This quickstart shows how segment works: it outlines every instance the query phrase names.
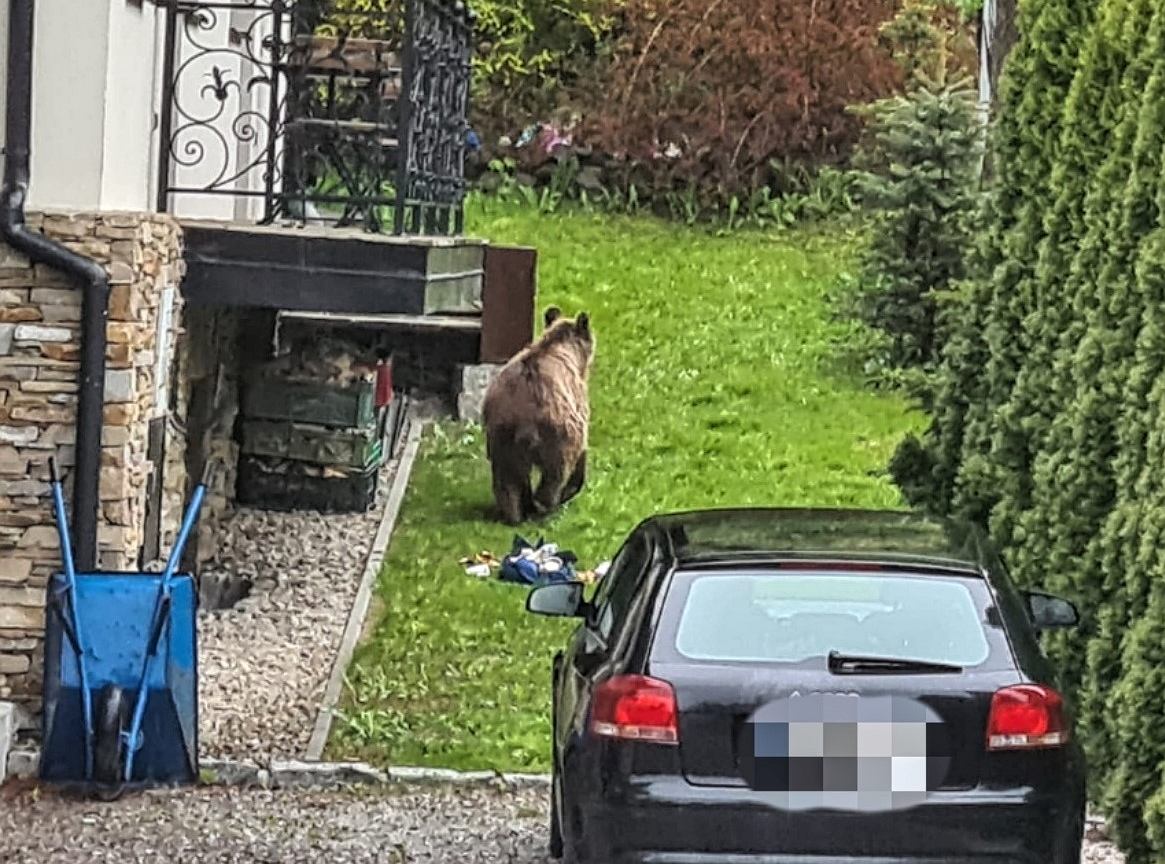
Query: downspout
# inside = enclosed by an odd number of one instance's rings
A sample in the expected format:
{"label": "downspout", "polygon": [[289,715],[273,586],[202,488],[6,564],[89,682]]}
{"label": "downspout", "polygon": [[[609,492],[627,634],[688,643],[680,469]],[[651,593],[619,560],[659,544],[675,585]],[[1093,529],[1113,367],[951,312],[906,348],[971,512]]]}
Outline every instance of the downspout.
{"label": "downspout", "polygon": [[61,272],[77,281],[82,292],[79,384],[77,405],[72,523],[74,532],[73,545],[78,572],[92,571],[97,563],[97,524],[107,336],[106,329],[110,291],[108,276],[101,265],[30,229],[25,225],[25,206],[29,192],[32,85],[34,0],[9,0],[10,13],[7,68],[6,141],[2,192],[0,196],[0,238],[32,260]]}

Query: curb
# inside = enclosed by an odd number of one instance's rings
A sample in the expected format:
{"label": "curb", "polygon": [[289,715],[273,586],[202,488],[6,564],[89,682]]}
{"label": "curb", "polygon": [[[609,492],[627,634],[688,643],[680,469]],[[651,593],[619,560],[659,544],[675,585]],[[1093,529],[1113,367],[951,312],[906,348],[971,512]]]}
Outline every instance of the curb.
{"label": "curb", "polygon": [[[489,786],[509,790],[550,788],[550,774],[507,773],[490,771],[461,772],[449,769],[397,766],[382,770],[363,762],[328,762],[285,760],[272,760],[265,764],[244,760],[225,760],[208,758],[200,761],[200,784],[205,786],[271,789],[332,789],[358,787],[427,786],[477,787]],[[11,751],[7,765],[9,776],[16,779],[35,779],[40,753],[32,748]]]}
{"label": "curb", "polygon": [[404,450],[399,461],[378,530],[368,555],[359,587],[351,608],[304,758],[311,763],[319,760],[327,743],[346,673],[362,633],[371,600],[373,586],[383,566],[385,555],[401,509],[426,424],[422,421],[410,424]]}

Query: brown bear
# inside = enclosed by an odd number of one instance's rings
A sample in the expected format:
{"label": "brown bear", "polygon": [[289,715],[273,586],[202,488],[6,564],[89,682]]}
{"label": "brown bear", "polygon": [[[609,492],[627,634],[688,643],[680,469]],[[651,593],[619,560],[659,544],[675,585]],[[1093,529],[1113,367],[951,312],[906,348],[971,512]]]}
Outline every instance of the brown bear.
{"label": "brown bear", "polygon": [[[482,411],[488,458],[491,464],[494,496],[502,521],[512,525],[554,510],[577,495],[585,483],[589,414],[587,381],[596,346],[588,315],[582,311],[575,320],[564,318],[558,308],[551,306],[545,312],[542,336],[517,354],[502,368],[486,390]],[[531,490],[531,472],[536,467],[541,474],[537,491]]]}

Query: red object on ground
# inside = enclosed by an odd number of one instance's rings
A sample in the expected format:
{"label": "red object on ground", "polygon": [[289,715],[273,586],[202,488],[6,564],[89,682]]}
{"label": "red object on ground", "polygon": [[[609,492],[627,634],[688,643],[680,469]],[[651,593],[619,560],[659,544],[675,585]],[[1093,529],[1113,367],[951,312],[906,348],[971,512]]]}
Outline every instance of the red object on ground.
{"label": "red object on ground", "polygon": [[392,400],[393,395],[392,378],[392,359],[378,361],[376,369],[375,406],[379,409],[389,404]]}

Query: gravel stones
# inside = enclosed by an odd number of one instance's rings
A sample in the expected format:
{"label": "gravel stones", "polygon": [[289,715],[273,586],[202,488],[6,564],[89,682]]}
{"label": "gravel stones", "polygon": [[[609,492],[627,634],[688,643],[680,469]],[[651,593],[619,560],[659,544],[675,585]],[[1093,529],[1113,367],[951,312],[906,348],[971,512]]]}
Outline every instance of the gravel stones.
{"label": "gravel stones", "polygon": [[[153,792],[128,797],[113,804],[78,802],[46,792],[18,791],[0,794],[0,860],[17,864],[114,864],[171,860],[189,864],[224,864],[245,861],[285,864],[324,860],[333,864],[452,862],[475,864],[551,864],[546,852],[548,799],[546,790],[473,787],[431,787],[393,791],[391,787],[368,787],[346,791],[209,789]],[[1083,859],[1086,864],[1123,864],[1123,857],[1108,843],[1087,842]]]}
{"label": "gravel stones", "polygon": [[265,761],[300,758],[305,751],[384,507],[396,463],[389,463],[382,472],[376,504],[368,513],[328,515],[306,512],[283,513],[241,508],[222,527],[219,548],[210,569],[252,583],[251,593],[232,608],[200,612],[199,628],[201,753],[206,757]]}
{"label": "gravel stones", "polygon": [[465,862],[469,864],[546,864],[546,794],[532,791],[502,792],[485,789],[437,789],[373,794],[368,791],[243,791],[232,789],[204,789],[196,791],[160,791],[129,797],[110,805],[66,800],[48,793],[22,793],[0,803],[0,860],[17,864],[91,864],[169,861],[198,864],[257,861],[273,864],[325,861],[340,864],[415,862]]}

